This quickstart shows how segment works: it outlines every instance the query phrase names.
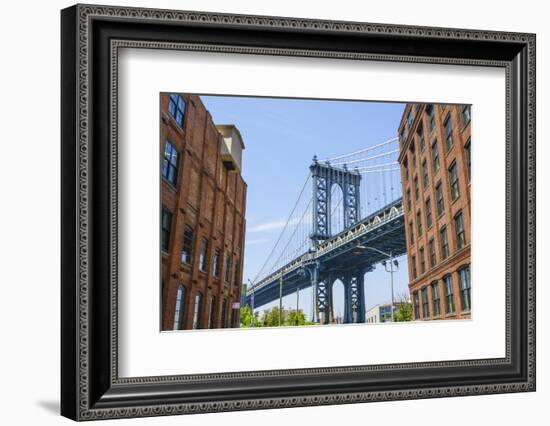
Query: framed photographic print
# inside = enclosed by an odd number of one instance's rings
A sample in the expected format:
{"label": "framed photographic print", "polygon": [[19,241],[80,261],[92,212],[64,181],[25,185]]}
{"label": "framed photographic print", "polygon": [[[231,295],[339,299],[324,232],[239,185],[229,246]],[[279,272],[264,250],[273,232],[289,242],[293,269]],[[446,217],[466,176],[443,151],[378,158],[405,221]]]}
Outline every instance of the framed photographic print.
{"label": "framed photographic print", "polygon": [[527,34],[87,5],[77,5],[61,11],[62,46],[62,415],[75,420],[134,417],[528,391],[535,391],[535,35]]}

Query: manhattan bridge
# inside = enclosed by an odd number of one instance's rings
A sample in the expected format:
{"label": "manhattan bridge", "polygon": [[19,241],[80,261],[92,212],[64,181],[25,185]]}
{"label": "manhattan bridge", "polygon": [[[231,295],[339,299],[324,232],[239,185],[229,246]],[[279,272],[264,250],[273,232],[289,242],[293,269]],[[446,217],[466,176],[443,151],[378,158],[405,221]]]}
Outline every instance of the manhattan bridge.
{"label": "manhattan bridge", "polygon": [[351,153],[321,160],[314,156],[304,183],[285,224],[270,253],[246,292],[245,302],[254,309],[311,286],[313,321],[328,324],[332,313],[332,286],[339,280],[344,285],[344,323],[365,322],[365,303],[364,286],[365,274],[373,270],[376,264],[388,261],[391,267],[393,258],[403,255],[406,250],[400,171],[398,160],[398,137]]}

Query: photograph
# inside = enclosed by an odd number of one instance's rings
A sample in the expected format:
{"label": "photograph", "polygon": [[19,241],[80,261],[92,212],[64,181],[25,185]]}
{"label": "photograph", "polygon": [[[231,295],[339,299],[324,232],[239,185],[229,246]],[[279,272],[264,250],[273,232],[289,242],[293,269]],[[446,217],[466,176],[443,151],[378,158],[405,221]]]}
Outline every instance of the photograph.
{"label": "photograph", "polygon": [[471,104],[455,104],[316,99],[162,92],[160,96],[159,180],[160,188],[160,256],[158,284],[161,309],[160,331],[167,331],[357,324],[370,325],[386,323],[472,319],[471,234]]}

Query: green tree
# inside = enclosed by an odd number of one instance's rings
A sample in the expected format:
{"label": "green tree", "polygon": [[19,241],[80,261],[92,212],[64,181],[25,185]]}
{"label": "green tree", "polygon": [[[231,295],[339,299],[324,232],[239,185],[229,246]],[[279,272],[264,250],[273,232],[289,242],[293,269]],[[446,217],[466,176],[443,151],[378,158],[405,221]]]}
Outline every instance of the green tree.
{"label": "green tree", "polygon": [[260,321],[263,327],[272,327],[281,325],[281,326],[285,324],[285,312],[283,309],[280,320],[279,315],[279,307],[274,307],[270,309],[264,310],[262,318]]}
{"label": "green tree", "polygon": [[403,302],[401,303],[400,303],[399,307],[395,314],[395,321],[398,322],[412,321],[413,317],[413,312],[411,303]]}
{"label": "green tree", "polygon": [[258,316],[259,316],[258,312],[252,313],[250,306],[246,305],[240,309],[240,328],[256,327],[260,326],[260,322]]}
{"label": "green tree", "polygon": [[285,325],[292,326],[299,326],[306,325],[306,320],[305,313],[301,310],[292,310],[287,312],[286,318]]}

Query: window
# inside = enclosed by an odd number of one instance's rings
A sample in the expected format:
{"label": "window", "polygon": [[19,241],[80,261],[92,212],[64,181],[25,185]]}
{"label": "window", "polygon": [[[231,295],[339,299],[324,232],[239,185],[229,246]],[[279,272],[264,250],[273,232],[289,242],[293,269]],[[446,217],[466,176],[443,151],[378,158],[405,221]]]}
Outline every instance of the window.
{"label": "window", "polygon": [[236,260],[235,259],[234,278],[234,286],[236,291],[240,288],[239,277],[240,273],[239,272],[239,266],[240,264],[238,256]]}
{"label": "window", "polygon": [[202,306],[202,294],[198,291],[195,296],[195,297],[194,311],[192,329],[196,329],[200,328],[201,324],[200,318],[201,314]]}
{"label": "window", "polygon": [[409,127],[411,127],[413,123],[414,119],[414,115],[413,114],[412,109],[413,108],[409,109],[407,117],[407,123]]}
{"label": "window", "polygon": [[470,273],[469,268],[470,267],[466,266],[458,270],[459,274],[460,293],[461,303],[461,307],[463,311],[467,311],[471,309],[471,292]]}
{"label": "window", "polygon": [[424,248],[420,248],[419,250],[420,256],[420,266],[421,274],[425,273],[426,269],[425,257],[425,253]]}
{"label": "window", "polygon": [[411,196],[410,189],[407,189],[406,194],[407,206],[407,208],[410,212],[411,208]]}
{"label": "window", "polygon": [[417,131],[418,138],[419,142],[419,146],[420,152],[423,152],[425,148],[425,142],[423,129],[422,124],[420,124]]}
{"label": "window", "polygon": [[162,162],[162,176],[169,182],[173,185],[176,185],[178,170],[179,154],[176,149],[174,145],[168,139],[165,143],[164,156]]}
{"label": "window", "polygon": [[219,248],[216,248],[213,260],[213,276],[217,278],[219,277],[220,269],[220,262],[221,252]]}
{"label": "window", "polygon": [[183,121],[185,110],[185,103],[181,95],[171,94],[170,96],[168,110],[170,114],[175,120],[177,124],[181,127],[183,126]]}
{"label": "window", "polygon": [[433,268],[436,264],[436,254],[434,238],[429,241],[429,251],[430,267]]}
{"label": "window", "polygon": [[425,190],[429,184],[429,180],[428,171],[427,162],[425,159],[422,164],[423,183],[423,187]]}
{"label": "window", "polygon": [[417,277],[417,269],[416,262],[416,258],[414,255],[411,257],[412,269],[413,279],[416,279]]}
{"label": "window", "polygon": [[440,164],[439,157],[439,153],[437,143],[437,139],[435,139],[432,144],[431,149],[432,161],[432,165],[433,173],[434,173],[439,170]]}
{"label": "window", "polygon": [[448,151],[453,147],[452,126],[452,122],[451,117],[449,112],[444,122],[445,134],[445,142],[447,151]]}
{"label": "window", "polygon": [[182,284],[178,288],[176,296],[175,314],[174,315],[173,330],[181,330],[184,318],[184,314],[185,292],[185,288]]}
{"label": "window", "polygon": [[410,244],[413,245],[414,243],[414,236],[413,225],[412,221],[410,222],[409,223],[409,236]]}
{"label": "window", "polygon": [[415,200],[418,200],[419,198],[419,194],[418,177],[416,176],[415,175],[414,182]]}
{"label": "window", "polygon": [[181,258],[181,262],[188,264],[192,263],[191,262],[192,255],[193,233],[193,229],[189,225],[185,225],[184,230],[183,242],[182,249]]}
{"label": "window", "polygon": [[442,186],[440,181],[436,186],[436,200],[437,212],[438,216],[442,215],[444,211],[444,204],[443,191]]}
{"label": "window", "polygon": [[223,328],[227,328],[227,299],[223,299],[222,305],[221,322],[221,327]]}
{"label": "window", "polygon": [[432,216],[431,203],[430,198],[428,198],[425,203],[426,222],[427,228],[430,228],[432,225]]}
{"label": "window", "polygon": [[461,114],[463,125],[465,125],[469,123],[471,119],[471,106],[469,105],[463,105],[462,107]]}
{"label": "window", "polygon": [[446,259],[449,255],[449,246],[447,232],[447,228],[443,227],[440,231],[441,254],[441,259]]}
{"label": "window", "polygon": [[199,259],[199,267],[200,271],[205,272],[207,272],[207,267],[208,261],[207,263],[208,255],[208,242],[207,238],[203,238],[201,241],[201,247]]}
{"label": "window", "polygon": [[419,298],[418,291],[415,291],[413,294],[414,313],[414,317],[415,319],[419,319],[420,317],[420,313]]}
{"label": "window", "polygon": [[427,286],[421,289],[422,305],[422,314],[424,319],[425,319],[429,318],[430,314],[429,307],[428,290]]}
{"label": "window", "polygon": [[451,165],[448,170],[449,174],[450,189],[451,193],[451,197],[453,201],[457,199],[459,196],[459,182],[458,178],[457,165],[455,160]]}
{"label": "window", "polygon": [[404,173],[405,181],[407,181],[409,180],[409,176],[408,163],[407,159],[404,159],[403,163]]}
{"label": "window", "polygon": [[452,280],[452,276],[450,274],[443,277],[445,290],[445,306],[446,312],[447,314],[451,314],[455,312],[454,297]]}
{"label": "window", "polygon": [[172,217],[172,213],[167,209],[163,207],[161,217],[161,247],[163,251],[168,251],[169,247],[171,227]]}
{"label": "window", "polygon": [[466,245],[466,241],[465,232],[464,228],[463,215],[461,211],[459,211],[455,216],[454,220],[455,222],[455,231],[457,243],[457,249],[460,249]]}
{"label": "window", "polygon": [[404,145],[406,143],[407,137],[407,131],[406,126],[403,126],[402,130],[401,131],[401,143]]}
{"label": "window", "polygon": [[421,216],[420,210],[418,210],[417,213],[416,217],[417,223],[417,227],[418,237],[419,239],[422,235],[423,230]]}
{"label": "window", "polygon": [[468,178],[471,179],[471,138],[468,138],[468,139],[465,145],[464,146],[465,153],[467,164]]}
{"label": "window", "polygon": [[215,328],[215,314],[216,302],[216,298],[215,296],[211,296],[210,301],[210,305],[208,321],[208,328],[211,329]]}
{"label": "window", "polygon": [[429,120],[429,125],[430,133],[435,127],[435,122],[434,107],[432,104],[428,104],[426,107],[426,113],[428,114]]}
{"label": "window", "polygon": [[231,275],[231,259],[229,255],[226,255],[225,275],[225,283],[228,284],[229,284]]}
{"label": "window", "polygon": [[432,305],[433,315],[435,316],[439,316],[441,311],[439,286],[437,281],[433,281],[431,285],[432,293]]}
{"label": "window", "polygon": [[416,156],[416,152],[414,144],[411,144],[412,162],[412,164],[413,170],[416,166],[416,161],[417,157]]}

